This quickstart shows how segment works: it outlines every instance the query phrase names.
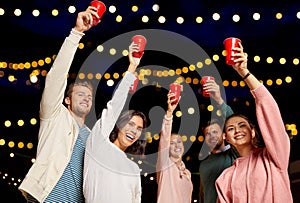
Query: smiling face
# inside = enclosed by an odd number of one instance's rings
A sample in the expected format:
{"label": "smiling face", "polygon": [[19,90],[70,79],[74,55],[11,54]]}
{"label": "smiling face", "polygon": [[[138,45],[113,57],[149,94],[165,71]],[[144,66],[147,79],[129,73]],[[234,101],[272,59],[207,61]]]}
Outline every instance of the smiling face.
{"label": "smiling face", "polygon": [[181,159],[184,152],[184,147],[182,139],[180,135],[176,134],[172,134],[170,138],[170,146],[169,150],[170,158],[172,158],[176,160],[180,158]]}
{"label": "smiling face", "polygon": [[65,103],[69,106],[68,107],[73,113],[75,115],[78,117],[84,118],[90,111],[92,106],[92,91],[88,87],[80,85],[75,85],[73,88],[73,90],[70,97],[66,97],[65,99]]}
{"label": "smiling face", "polygon": [[134,115],[125,126],[121,128],[118,132],[118,134],[117,138],[113,143],[119,147],[122,151],[124,151],[136,141],[139,139],[142,133],[143,129],[143,120],[140,116]]}
{"label": "smiling face", "polygon": [[241,117],[237,116],[229,119],[227,121],[225,125],[226,138],[227,142],[231,144],[238,149],[251,148],[253,147],[252,143],[252,139],[255,137],[255,133],[254,129],[252,129],[248,121]]}
{"label": "smiling face", "polygon": [[219,125],[218,123],[214,123],[208,126],[203,130],[205,138],[205,143],[209,146],[211,150],[221,150],[222,147],[224,147],[224,136],[223,131]]}

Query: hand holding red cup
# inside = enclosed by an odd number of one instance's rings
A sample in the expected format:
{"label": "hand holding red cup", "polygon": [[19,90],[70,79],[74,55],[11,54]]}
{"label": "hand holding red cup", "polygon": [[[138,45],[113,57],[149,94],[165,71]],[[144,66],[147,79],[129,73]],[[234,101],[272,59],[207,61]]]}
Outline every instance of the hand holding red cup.
{"label": "hand holding red cup", "polygon": [[223,43],[226,51],[226,64],[229,65],[233,65],[235,64],[234,60],[238,58],[232,55],[236,52],[231,49],[238,47],[239,47],[239,43],[241,43],[241,40],[238,38],[232,37],[228,37],[230,38],[226,38]]}
{"label": "hand holding red cup", "polygon": [[139,47],[139,52],[134,52],[132,53],[133,57],[137,58],[141,58],[143,55],[144,51],[147,41],[147,39],[142,35],[136,35],[132,37],[132,39],[133,43],[137,44]]}
{"label": "hand holding red cup", "polygon": [[210,97],[210,93],[207,91],[203,89],[205,88],[203,88],[207,81],[214,80],[215,80],[215,78],[211,76],[203,76],[201,81],[202,87],[202,93],[203,97]]}
{"label": "hand holding red cup", "polygon": [[[169,85],[171,86],[170,87],[171,93],[174,93],[175,100],[172,104],[176,103],[175,104],[179,101],[179,100],[182,88],[183,87],[179,84],[177,83],[173,83]],[[172,98],[173,100],[173,97]]]}
{"label": "hand holding red cup", "polygon": [[90,6],[92,6],[96,8],[97,8],[97,13],[99,17],[100,18],[95,18],[97,17],[93,15],[92,18],[93,16],[93,26],[97,25],[99,23],[102,16],[105,12],[106,11],[106,7],[104,3],[101,1],[98,0],[94,0],[90,2]]}

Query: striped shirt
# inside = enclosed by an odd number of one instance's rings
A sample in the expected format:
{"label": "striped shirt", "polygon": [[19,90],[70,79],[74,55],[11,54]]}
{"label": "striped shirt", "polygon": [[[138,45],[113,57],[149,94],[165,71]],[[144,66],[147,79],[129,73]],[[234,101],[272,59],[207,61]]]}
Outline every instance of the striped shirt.
{"label": "striped shirt", "polygon": [[86,143],[87,138],[90,133],[86,125],[80,129],[79,134],[74,147],[72,154],[71,159],[66,168],[63,174],[54,188],[46,199],[45,202],[84,202],[83,191],[82,193],[83,173],[83,161]]}

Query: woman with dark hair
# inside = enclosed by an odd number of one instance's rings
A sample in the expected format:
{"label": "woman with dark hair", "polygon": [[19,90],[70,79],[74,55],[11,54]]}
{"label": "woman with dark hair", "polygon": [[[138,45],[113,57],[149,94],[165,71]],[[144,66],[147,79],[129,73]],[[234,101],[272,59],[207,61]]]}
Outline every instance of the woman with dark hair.
{"label": "woman with dark hair", "polygon": [[123,112],[121,116],[119,118],[112,132],[109,137],[111,142],[116,144],[121,149],[123,148],[125,153],[128,153],[134,155],[144,155],[145,152],[146,142],[145,134],[141,132],[145,131],[142,129],[144,128],[137,128],[137,131],[144,135],[143,139],[139,139],[135,141],[135,142],[128,146],[121,146],[124,142],[121,140],[122,136],[119,136],[120,131],[121,132],[127,127],[130,129],[134,130],[134,125],[135,125],[132,120],[133,117],[138,117],[142,118],[143,122],[143,126],[147,126],[147,119],[145,115],[141,112],[136,110],[130,110]]}
{"label": "woman with dark hair", "polygon": [[145,115],[141,112],[133,110],[128,110],[121,113],[124,107],[128,94],[129,89],[135,78],[134,72],[139,64],[140,58],[132,57],[132,51],[140,51],[135,43],[129,47],[129,56],[130,64],[128,69],[116,90],[111,100],[107,103],[107,107],[103,110],[100,118],[95,124],[87,141],[84,160],[84,175],[83,190],[85,202],[100,203],[113,203],[117,202],[132,203],[137,203],[141,202],[141,186],[140,169],[135,161],[128,158],[126,152],[136,155],[144,155],[146,141],[144,138],[144,129],[147,125]]}
{"label": "woman with dark hair", "polygon": [[226,141],[232,145],[238,152],[240,157],[236,159],[232,166],[223,171],[216,181],[216,187],[218,194],[218,198],[217,202],[245,202],[254,203],[258,202],[289,203],[293,202],[290,186],[288,171],[290,148],[290,141],[284,125],[278,105],[271,94],[267,89],[254,75],[250,73],[247,67],[247,56],[243,51],[242,43],[239,43],[239,48],[233,48],[238,53],[234,54],[237,58],[233,67],[247,84],[255,100],[256,108],[256,117],[265,146],[261,147],[257,144],[257,133],[254,127],[247,117],[237,114],[229,116],[226,120],[224,129]]}

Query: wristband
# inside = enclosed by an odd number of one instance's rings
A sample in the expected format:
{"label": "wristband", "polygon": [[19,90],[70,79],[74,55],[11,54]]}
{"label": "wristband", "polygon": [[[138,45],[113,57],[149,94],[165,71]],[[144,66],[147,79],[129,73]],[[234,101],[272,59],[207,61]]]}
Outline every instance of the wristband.
{"label": "wristband", "polygon": [[251,73],[249,72],[243,77],[243,80],[247,79],[249,75],[250,77]]}

